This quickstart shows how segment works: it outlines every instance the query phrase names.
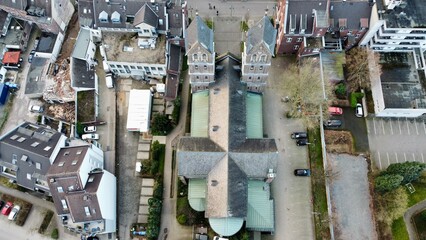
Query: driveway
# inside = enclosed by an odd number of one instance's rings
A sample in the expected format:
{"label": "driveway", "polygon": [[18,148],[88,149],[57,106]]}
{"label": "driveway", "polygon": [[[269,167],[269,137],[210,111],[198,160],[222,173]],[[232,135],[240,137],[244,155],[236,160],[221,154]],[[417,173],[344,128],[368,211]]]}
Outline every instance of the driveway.
{"label": "driveway", "polygon": [[335,226],[334,231],[336,239],[353,240],[364,240],[377,239],[377,235],[371,209],[370,210],[371,200],[368,179],[368,162],[361,156],[355,156],[344,154],[327,154],[328,158],[328,164],[331,170],[328,174],[330,185],[330,190],[334,224]]}
{"label": "driveway", "polygon": [[[279,157],[277,172],[277,176],[272,183],[272,194],[275,201],[275,225],[276,227],[274,235],[267,238],[279,240],[286,239],[310,240],[314,239],[314,230],[312,208],[311,179],[308,177],[294,177],[293,170],[297,168],[309,168],[307,147],[297,147],[295,141],[290,138],[291,132],[306,130],[298,119],[288,119],[284,116],[288,106],[280,101],[281,97],[286,96],[286,93],[281,93],[274,87],[276,83],[283,80],[282,73],[282,69],[291,62],[289,59],[284,57],[273,58],[267,87],[264,96],[263,110],[264,114],[264,130],[268,137],[275,139],[278,147]],[[284,81],[290,80],[286,78]]]}
{"label": "driveway", "polygon": [[131,89],[137,89],[142,87],[142,83],[137,81],[129,80],[120,80],[116,82],[117,90],[117,110],[116,133],[116,145],[117,149],[116,154],[116,176],[118,181],[117,198],[117,204],[118,220],[117,218],[118,235],[119,239],[130,239],[130,229],[133,223],[136,223],[138,214],[141,187],[142,183],[142,179],[135,175],[135,171],[136,157],[138,149],[139,136],[140,136],[139,132],[129,132],[126,128],[128,109],[129,95]]}
{"label": "driveway", "polygon": [[379,170],[383,170],[393,163],[399,163],[409,161],[415,161],[425,163],[426,151],[424,144],[426,141],[426,120],[422,119],[392,118],[385,118],[369,117],[367,120],[367,126],[371,155],[375,165]]}

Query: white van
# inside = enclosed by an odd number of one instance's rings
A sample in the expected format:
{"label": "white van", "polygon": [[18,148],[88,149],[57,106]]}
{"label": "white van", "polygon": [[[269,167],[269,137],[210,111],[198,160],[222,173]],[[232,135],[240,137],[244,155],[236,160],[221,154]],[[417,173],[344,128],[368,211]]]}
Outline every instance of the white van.
{"label": "white van", "polygon": [[109,88],[113,88],[114,86],[113,81],[113,77],[112,73],[107,73],[105,79],[106,77],[106,86]]}

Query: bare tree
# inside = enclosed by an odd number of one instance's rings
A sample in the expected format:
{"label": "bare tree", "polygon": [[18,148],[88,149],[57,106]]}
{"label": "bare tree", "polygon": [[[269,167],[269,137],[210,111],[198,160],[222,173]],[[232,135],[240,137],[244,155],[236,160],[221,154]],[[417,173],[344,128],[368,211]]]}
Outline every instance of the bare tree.
{"label": "bare tree", "polygon": [[[370,78],[370,74],[376,75],[380,76],[381,72],[381,66],[379,62],[380,55],[366,48],[356,47],[347,52],[346,64],[347,76],[347,86],[350,91],[357,91],[361,88],[369,90],[371,85]],[[368,66],[370,61],[370,67]]]}
{"label": "bare tree", "polygon": [[302,118],[306,126],[311,129],[318,126],[320,115],[320,105],[323,109],[324,118],[328,119],[328,114],[327,110],[330,102],[334,97],[330,83],[326,76],[322,81],[319,60],[319,58],[307,58],[302,60],[297,64],[293,64],[287,67],[283,74],[283,80],[279,87],[281,91],[287,93],[291,107],[289,114],[293,117],[297,117]]}

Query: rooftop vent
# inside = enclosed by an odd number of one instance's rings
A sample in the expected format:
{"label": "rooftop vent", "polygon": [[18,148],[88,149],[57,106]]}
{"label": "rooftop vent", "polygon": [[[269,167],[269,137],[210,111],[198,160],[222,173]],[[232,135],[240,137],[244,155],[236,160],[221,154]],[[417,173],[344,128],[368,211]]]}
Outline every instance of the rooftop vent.
{"label": "rooftop vent", "polygon": [[211,186],[217,186],[218,185],[218,181],[216,180],[212,180],[211,182]]}
{"label": "rooftop vent", "polygon": [[216,125],[212,127],[212,129],[215,133],[219,128],[219,126]]}

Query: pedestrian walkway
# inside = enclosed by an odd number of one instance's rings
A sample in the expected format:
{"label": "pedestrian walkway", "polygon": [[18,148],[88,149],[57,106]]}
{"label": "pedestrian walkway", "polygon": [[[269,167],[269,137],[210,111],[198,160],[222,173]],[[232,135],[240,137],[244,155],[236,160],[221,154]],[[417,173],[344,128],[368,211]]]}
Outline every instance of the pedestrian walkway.
{"label": "pedestrian walkway", "polygon": [[416,229],[414,224],[413,223],[413,216],[426,209],[426,200],[423,200],[410,208],[406,211],[404,215],[404,219],[407,230],[410,240],[414,240],[419,238],[418,237]]}
{"label": "pedestrian walkway", "polygon": [[140,200],[139,212],[138,219],[138,223],[147,223],[149,212],[149,206],[148,201],[153,195],[154,179],[150,178],[142,178],[142,184]]}

